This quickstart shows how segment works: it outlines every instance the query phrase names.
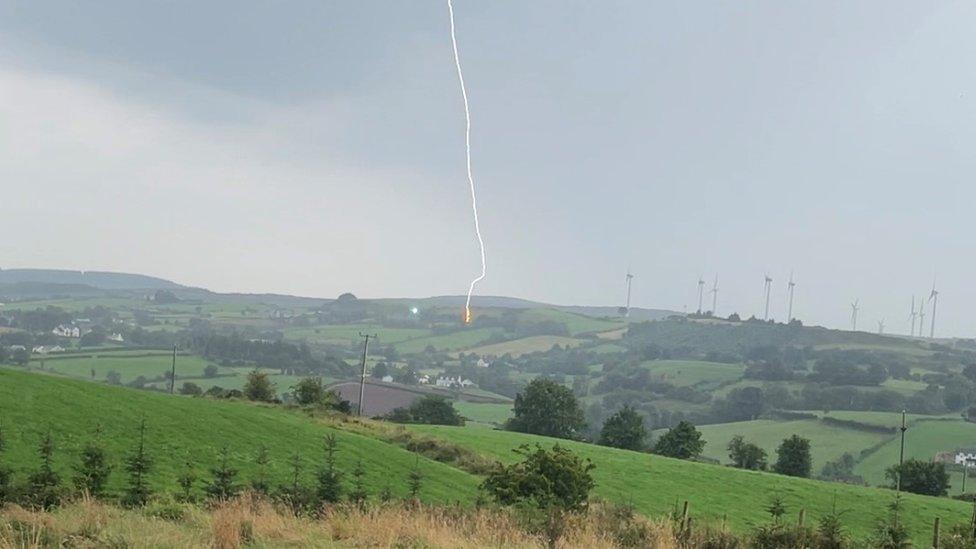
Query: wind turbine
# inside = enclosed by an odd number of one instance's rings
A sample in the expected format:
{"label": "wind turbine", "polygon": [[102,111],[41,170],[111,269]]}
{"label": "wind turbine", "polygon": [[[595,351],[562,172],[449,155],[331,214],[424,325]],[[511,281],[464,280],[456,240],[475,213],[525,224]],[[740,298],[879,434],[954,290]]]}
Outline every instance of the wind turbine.
{"label": "wind turbine", "polygon": [[717,305],[718,283],[718,276],[716,273],[714,280],[713,286],[710,292],[712,295],[712,315],[714,316],[716,315]]}
{"label": "wind turbine", "polygon": [[852,331],[856,331],[857,321],[857,316],[859,309],[859,299],[855,299],[855,301],[851,304],[852,310],[851,320],[852,326]]}
{"label": "wind turbine", "polygon": [[925,301],[926,300],[922,299],[919,305],[918,310],[919,321],[918,336],[923,338],[923,329],[925,317],[926,316],[924,307],[925,305]]}
{"label": "wind turbine", "polygon": [[629,267],[626,275],[627,289],[627,293],[625,311],[624,316],[629,318],[629,312],[631,300],[631,296],[632,280],[634,276],[630,271]]}
{"label": "wind turbine", "polygon": [[885,321],[886,320],[882,319],[878,321],[878,334],[880,335],[884,334],[885,325]]}
{"label": "wind turbine", "polygon": [[697,313],[700,314],[702,313],[703,297],[705,282],[700,275],[698,282],[698,306]]}
{"label": "wind turbine", "polygon": [[910,315],[909,315],[911,322],[910,336],[913,337],[915,336],[915,324],[918,313],[915,308],[915,297],[913,294],[912,298],[912,302],[910,311]]}
{"label": "wind turbine", "polygon": [[765,303],[764,320],[768,320],[769,316],[769,305],[770,299],[771,283],[773,279],[767,274],[765,276],[764,274],[765,280],[764,290],[765,294]]}
{"label": "wind turbine", "polygon": [[793,318],[792,314],[793,308],[795,283],[793,279],[793,274],[791,271],[790,278],[788,284],[788,291],[789,295],[788,308],[787,323],[791,322]]}
{"label": "wind turbine", "polygon": [[934,332],[936,316],[936,312],[939,292],[935,289],[935,282],[933,282],[933,287],[930,294],[929,299],[932,303],[932,311],[930,333],[930,338],[934,338]]}

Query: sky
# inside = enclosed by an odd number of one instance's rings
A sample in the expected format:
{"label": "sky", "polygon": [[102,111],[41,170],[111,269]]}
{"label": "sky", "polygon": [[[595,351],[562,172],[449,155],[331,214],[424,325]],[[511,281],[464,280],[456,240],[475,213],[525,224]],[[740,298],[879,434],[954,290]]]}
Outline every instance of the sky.
{"label": "sky", "polygon": [[[784,320],[789,273],[797,281],[794,315],[806,323],[849,328],[852,300],[860,300],[859,329],[907,333],[910,299],[940,289],[936,335],[973,337],[975,188],[976,4],[964,2],[712,2],[455,0],[457,35],[471,109],[473,166],[489,269],[477,292],[563,304],[622,305],[628,266],[634,274],[633,306],[697,310],[697,279],[719,280],[718,314],[762,315],[764,274],[773,277],[771,317]],[[139,272],[217,291],[271,292],[330,297],[349,290],[363,298],[463,294],[480,267],[464,167],[464,117],[451,46],[446,1],[122,1],[85,2],[20,0],[0,4],[0,268],[30,267]]]}

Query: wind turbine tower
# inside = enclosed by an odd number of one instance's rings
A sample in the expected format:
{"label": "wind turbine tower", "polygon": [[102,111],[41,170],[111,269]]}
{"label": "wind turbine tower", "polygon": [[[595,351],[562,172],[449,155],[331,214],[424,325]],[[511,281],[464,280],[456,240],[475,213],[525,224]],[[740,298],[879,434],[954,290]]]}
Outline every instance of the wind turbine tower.
{"label": "wind turbine tower", "polygon": [[629,318],[629,312],[631,300],[632,280],[634,277],[629,268],[626,276],[627,288],[627,292],[625,309],[626,309],[624,316]]}
{"label": "wind turbine tower", "polygon": [[769,320],[769,308],[770,300],[771,284],[773,279],[767,274],[765,277],[765,286],[764,284],[765,299],[764,320]]}
{"label": "wind turbine tower", "polygon": [[703,301],[703,297],[705,282],[701,276],[698,282],[698,306],[697,313],[700,314],[702,313]]}
{"label": "wind turbine tower", "polygon": [[879,336],[884,334],[885,325],[885,321],[886,320],[882,319],[878,321],[878,332]]}
{"label": "wind turbine tower", "polygon": [[859,309],[859,300],[857,299],[851,304],[852,310],[851,320],[852,326],[852,331],[856,331],[857,321],[857,317]]}
{"label": "wind turbine tower", "polygon": [[793,274],[791,271],[790,278],[788,284],[788,308],[787,323],[791,322],[793,319],[792,313],[793,309],[794,295],[795,283],[793,279]]}
{"label": "wind turbine tower", "polygon": [[910,315],[909,315],[911,323],[910,334],[911,338],[915,336],[915,326],[916,320],[918,313],[915,308],[915,297],[913,294],[912,298],[912,302],[910,310]]}
{"label": "wind turbine tower", "polygon": [[934,338],[934,332],[936,316],[936,312],[939,292],[935,289],[935,285],[933,282],[933,287],[930,294],[929,299],[932,303],[932,311],[930,333],[930,338]]}
{"label": "wind turbine tower", "polygon": [[710,292],[712,295],[712,307],[711,311],[713,316],[716,316],[717,306],[718,282],[718,277],[716,273],[714,280],[713,286]]}
{"label": "wind turbine tower", "polygon": [[919,304],[918,311],[919,322],[918,326],[918,336],[923,338],[923,329],[925,317],[926,316],[925,311],[925,301],[923,298]]}

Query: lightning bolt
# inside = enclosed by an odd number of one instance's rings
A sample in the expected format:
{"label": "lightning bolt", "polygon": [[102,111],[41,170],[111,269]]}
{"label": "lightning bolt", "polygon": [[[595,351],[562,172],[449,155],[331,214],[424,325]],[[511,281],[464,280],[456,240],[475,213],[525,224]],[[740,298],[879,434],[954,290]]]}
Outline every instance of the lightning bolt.
{"label": "lightning bolt", "polygon": [[450,17],[450,28],[454,57],[464,108],[466,125],[465,132],[466,167],[471,197],[471,202],[475,231],[479,245],[481,264],[481,272],[479,276],[473,279],[470,283],[465,302],[464,323],[470,323],[472,319],[471,306],[471,300],[476,284],[485,278],[487,273],[487,264],[484,240],[481,233],[478,213],[476,191],[472,170],[470,137],[471,131],[471,121],[467,94],[462,71],[456,36],[453,5],[452,0],[447,0],[448,9]]}

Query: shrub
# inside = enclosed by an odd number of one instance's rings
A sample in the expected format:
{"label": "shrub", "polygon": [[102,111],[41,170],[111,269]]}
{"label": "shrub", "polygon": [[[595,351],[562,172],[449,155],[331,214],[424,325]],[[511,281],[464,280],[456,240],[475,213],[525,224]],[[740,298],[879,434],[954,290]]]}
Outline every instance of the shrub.
{"label": "shrub", "polygon": [[765,451],[756,444],[745,442],[741,435],[737,435],[732,438],[727,447],[733,466],[737,468],[752,470],[765,470],[767,466],[767,456]]}
{"label": "shrub", "polygon": [[660,437],[654,447],[654,453],[669,457],[688,459],[698,457],[704,449],[705,441],[701,440],[701,434],[690,422],[682,421],[676,426]]}
{"label": "shrub", "polygon": [[146,451],[145,443],[146,422],[144,418],[140,423],[139,440],[137,447],[131,455],[125,459],[125,468],[129,475],[127,488],[122,499],[124,505],[133,507],[145,505],[152,493],[146,477],[153,467],[153,461]]}
{"label": "shrub", "polygon": [[910,459],[899,465],[890,466],[884,473],[893,488],[898,485],[899,475],[901,479],[901,489],[912,493],[936,496],[946,496],[949,488],[949,476],[943,463],[927,462],[915,459]]}
{"label": "shrub", "polygon": [[485,479],[481,486],[501,505],[525,504],[542,509],[555,508],[571,511],[581,511],[586,509],[590,490],[596,485],[590,473],[595,467],[589,460],[584,461],[567,449],[557,444],[550,449],[545,449],[538,445],[533,450],[525,444],[514,451],[524,458],[520,462],[506,466],[498,465]]}
{"label": "shrub", "polygon": [[391,411],[385,416],[386,420],[402,423],[413,423],[441,425],[463,426],[465,421],[450,401],[440,395],[428,395],[414,401],[408,408],[398,408]]}
{"label": "shrub", "polygon": [[202,388],[196,384],[191,382],[184,382],[179,390],[180,394],[184,395],[195,396],[199,396],[203,394]]}
{"label": "shrub", "polygon": [[271,382],[267,373],[261,372],[256,369],[248,373],[247,380],[243,392],[247,399],[253,401],[270,402],[275,399],[275,384]]}
{"label": "shrub", "polygon": [[318,478],[318,488],[317,495],[320,502],[329,503],[336,503],[340,501],[342,493],[341,472],[337,470],[336,463],[335,454],[337,450],[337,442],[334,434],[330,434],[325,437],[325,466],[319,471]]}
{"label": "shrub", "polygon": [[777,450],[777,461],[772,469],[780,474],[799,477],[809,477],[811,468],[810,441],[795,434],[783,441]]}
{"label": "shrub", "polygon": [[220,449],[218,464],[211,469],[212,479],[205,489],[207,496],[215,500],[226,501],[238,493],[238,487],[234,484],[238,471],[230,466],[230,452],[228,447],[226,445]]}
{"label": "shrub", "polygon": [[644,449],[647,433],[641,416],[631,406],[625,406],[605,421],[600,434],[599,444],[619,448],[639,451]]}
{"label": "shrub", "polygon": [[100,430],[96,429],[94,436],[82,450],[80,465],[76,469],[76,474],[74,478],[74,484],[80,490],[94,497],[98,497],[103,494],[106,481],[112,470],[112,466],[108,464],[106,453],[100,442]]}
{"label": "shrub", "polygon": [[33,504],[43,508],[48,509],[58,504],[61,498],[60,487],[60,477],[53,469],[53,456],[55,449],[54,441],[49,431],[42,438],[38,447],[39,463],[39,468],[28,477],[28,490],[29,498]]}

